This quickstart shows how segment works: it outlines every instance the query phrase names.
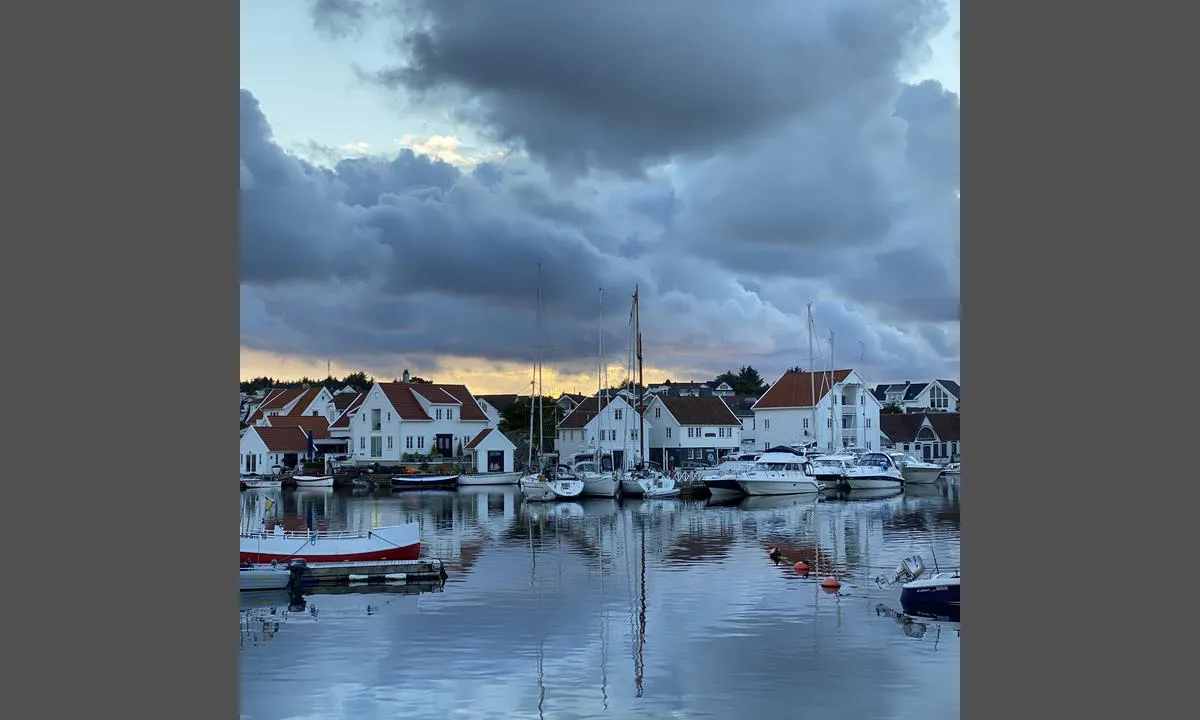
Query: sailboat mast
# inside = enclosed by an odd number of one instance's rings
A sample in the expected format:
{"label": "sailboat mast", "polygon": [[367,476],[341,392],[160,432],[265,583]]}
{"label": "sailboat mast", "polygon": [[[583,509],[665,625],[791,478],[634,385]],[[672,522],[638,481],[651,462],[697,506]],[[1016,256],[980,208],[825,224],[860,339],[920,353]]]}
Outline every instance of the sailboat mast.
{"label": "sailboat mast", "polygon": [[640,330],[640,312],[638,286],[635,285],[634,301],[635,319],[636,354],[638,374],[637,381],[637,409],[639,420],[639,430],[638,434],[639,444],[639,462],[644,464],[646,461],[644,431],[643,382],[642,338]]}
{"label": "sailboat mast", "polygon": [[831,329],[829,338],[830,348],[830,352],[828,378],[828,390],[830,398],[830,414],[829,423],[830,445],[831,450],[836,451],[836,445],[835,430],[836,426],[835,419],[835,398],[833,392],[834,364],[833,357],[833,332]]}
{"label": "sailboat mast", "polygon": [[537,303],[538,307],[537,318],[538,352],[537,375],[538,413],[539,424],[538,433],[538,448],[539,460],[543,451],[544,431],[543,387],[542,378],[542,360],[541,356],[542,342],[542,308],[541,263],[538,262],[538,282]]}
{"label": "sailboat mast", "polygon": [[[603,288],[599,288],[598,297],[598,370],[597,383],[598,388],[597,397],[597,420],[601,411],[601,398],[606,394],[605,385],[603,339]],[[601,470],[601,443],[605,439],[603,435],[606,429],[603,421],[599,421],[597,431],[598,438],[595,447],[595,461],[597,470]]]}
{"label": "sailboat mast", "polygon": [[809,366],[808,370],[810,375],[810,396],[813,408],[812,427],[812,436],[815,441],[817,434],[817,413],[816,411],[818,400],[815,393],[815,377],[813,335],[812,302],[807,303],[807,331],[809,350]]}

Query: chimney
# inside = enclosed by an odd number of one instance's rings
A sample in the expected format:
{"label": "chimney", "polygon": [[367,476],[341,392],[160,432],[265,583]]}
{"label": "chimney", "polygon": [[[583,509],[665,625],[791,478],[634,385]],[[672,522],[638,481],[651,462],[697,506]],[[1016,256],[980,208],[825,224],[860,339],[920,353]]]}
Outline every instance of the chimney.
{"label": "chimney", "polygon": [[410,373],[408,369],[405,369],[402,376],[402,382],[406,384],[410,383]]}

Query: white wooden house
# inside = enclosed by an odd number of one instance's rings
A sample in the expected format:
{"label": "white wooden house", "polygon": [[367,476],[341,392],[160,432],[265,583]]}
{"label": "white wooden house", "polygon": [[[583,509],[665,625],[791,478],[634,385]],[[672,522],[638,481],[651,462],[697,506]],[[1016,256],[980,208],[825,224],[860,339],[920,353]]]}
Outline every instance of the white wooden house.
{"label": "white wooden house", "polygon": [[721,396],[689,396],[655,395],[646,406],[646,417],[653,422],[653,431],[650,435],[650,460],[662,464],[664,454],[668,460],[668,467],[699,463],[715,464],[727,453],[740,450],[742,423]]}
{"label": "white wooden house", "polygon": [[960,413],[903,413],[883,414],[880,418],[883,433],[881,447],[913,454],[922,459],[939,462],[959,461],[961,456]]}
{"label": "white wooden house", "polygon": [[296,467],[306,455],[308,450],[308,439],[304,430],[298,427],[249,426],[242,435],[239,445],[239,469],[241,473],[276,474],[288,469]]}
{"label": "white wooden house", "polygon": [[961,387],[956,381],[942,379],[935,379],[927,382],[910,382],[882,384],[876,386],[871,392],[882,405],[895,405],[900,407],[906,412],[960,412]]}
{"label": "white wooden house", "polygon": [[490,427],[483,430],[466,444],[465,449],[473,458],[472,472],[483,473],[501,473],[514,471],[514,466],[516,446],[496,428]]}
{"label": "white wooden house", "polygon": [[859,373],[852,369],[841,369],[830,372],[787,372],[776,381],[754,405],[756,447],[763,449],[779,445],[815,445],[817,449],[829,450],[845,447],[880,448],[879,421],[880,402],[868,388]]}
{"label": "white wooden house", "polygon": [[[634,407],[620,395],[607,398],[587,397],[560,421],[556,429],[555,447],[561,461],[570,465],[572,456],[579,452],[612,451],[615,464],[620,467],[632,467],[638,462],[642,445],[639,435],[640,422]],[[653,426],[652,421],[646,417],[644,424],[648,442]]]}
{"label": "white wooden house", "polygon": [[423,456],[453,457],[465,451],[465,446],[484,429],[491,426],[490,421],[465,385],[457,385],[398,381],[374,384],[361,402],[348,417],[351,439],[350,453],[356,463],[397,464],[406,456]]}

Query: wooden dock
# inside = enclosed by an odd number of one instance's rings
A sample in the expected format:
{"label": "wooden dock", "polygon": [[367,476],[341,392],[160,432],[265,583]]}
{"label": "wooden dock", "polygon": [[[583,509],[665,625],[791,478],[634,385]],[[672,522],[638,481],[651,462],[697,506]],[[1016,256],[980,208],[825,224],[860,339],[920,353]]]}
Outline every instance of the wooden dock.
{"label": "wooden dock", "polygon": [[438,559],[420,559],[413,561],[364,561],[303,563],[302,567],[295,565],[291,567],[294,582],[298,581],[300,587],[320,585],[370,584],[416,582],[424,583],[445,581],[447,575],[442,561]]}

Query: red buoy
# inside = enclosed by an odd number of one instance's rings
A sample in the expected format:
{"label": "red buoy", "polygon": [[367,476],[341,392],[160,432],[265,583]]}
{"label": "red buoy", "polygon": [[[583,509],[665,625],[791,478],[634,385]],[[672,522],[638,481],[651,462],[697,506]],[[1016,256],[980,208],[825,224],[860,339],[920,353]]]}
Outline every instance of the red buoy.
{"label": "red buoy", "polygon": [[835,590],[841,587],[841,583],[833,576],[827,576],[822,580],[821,587],[827,589],[831,589]]}
{"label": "red buoy", "polygon": [[805,561],[801,560],[794,563],[794,569],[797,574],[807,575],[809,571],[809,565]]}

